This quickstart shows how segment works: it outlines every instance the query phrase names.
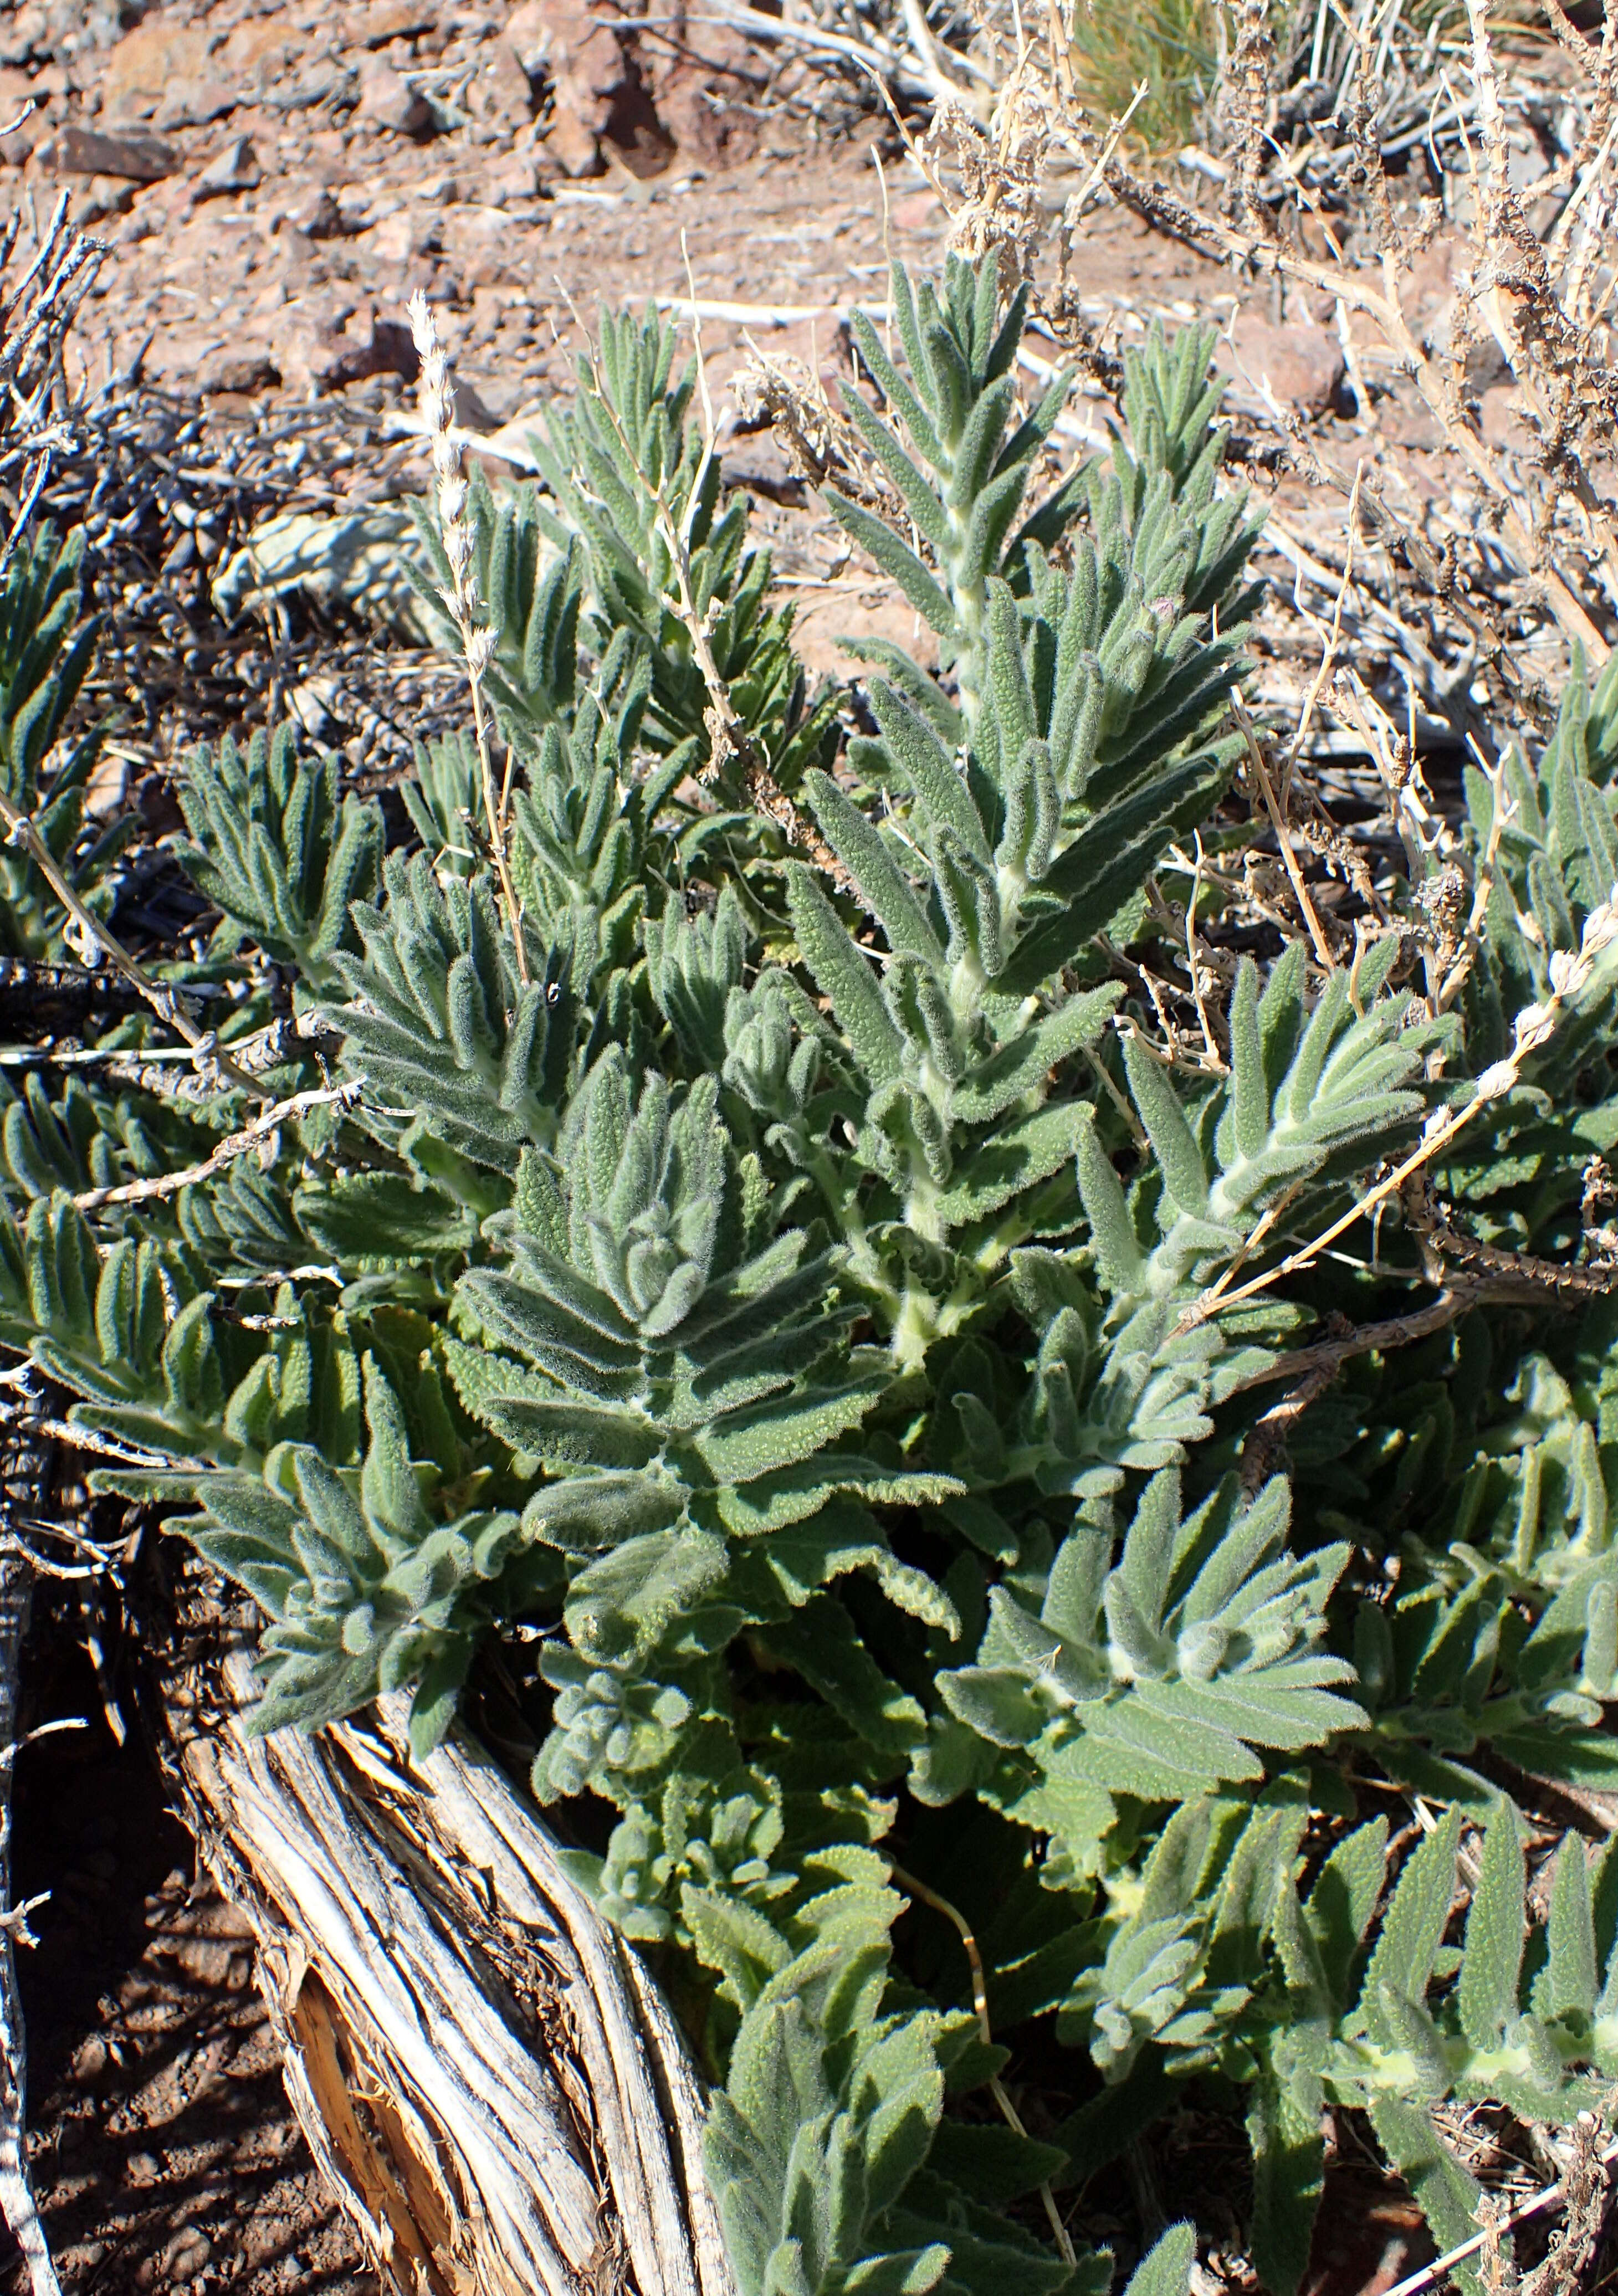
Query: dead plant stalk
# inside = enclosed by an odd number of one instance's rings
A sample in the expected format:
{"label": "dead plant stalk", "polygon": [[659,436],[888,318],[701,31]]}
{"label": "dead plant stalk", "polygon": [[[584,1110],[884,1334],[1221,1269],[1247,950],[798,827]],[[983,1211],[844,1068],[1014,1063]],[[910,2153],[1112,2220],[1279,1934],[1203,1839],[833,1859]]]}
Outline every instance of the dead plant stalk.
{"label": "dead plant stalk", "polygon": [[419,402],[424,431],[430,439],[441,541],[453,579],[439,594],[458,634],[469,685],[487,832],[513,944],[519,977],[526,987],[530,978],[520,906],[511,875],[509,851],[509,783],[497,793],[483,682],[497,638],[485,619],[472,562],[473,546],[463,451],[455,431],[453,391],[449,365],[424,293],[418,290],[409,299],[408,315],[420,364]]}

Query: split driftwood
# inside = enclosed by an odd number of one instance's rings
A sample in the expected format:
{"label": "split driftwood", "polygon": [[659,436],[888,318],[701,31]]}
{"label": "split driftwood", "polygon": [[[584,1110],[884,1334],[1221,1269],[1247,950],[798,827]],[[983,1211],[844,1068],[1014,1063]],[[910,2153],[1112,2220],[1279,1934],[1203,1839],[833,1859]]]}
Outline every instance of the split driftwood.
{"label": "split driftwood", "polygon": [[23,2257],[31,2296],[62,2296],[31,2186],[25,2146],[26,2045],[14,1961],[14,1942],[34,1944],[26,1919],[36,1900],[14,1908],[11,1901],[11,1801],[14,1759],[19,1748],[19,1669],[33,1579],[32,1562],[22,1550],[0,1552],[0,2210]]}
{"label": "split driftwood", "polygon": [[701,2159],[702,2096],[670,2015],[640,1964],[569,1879],[542,1823],[478,1746],[461,1735],[418,1766],[408,1759],[400,1700],[310,1739],[288,1732],[255,1741],[242,1725],[253,1693],[248,1657],[238,1652],[218,1668],[190,1672],[168,1702],[169,1759],[207,1866],[255,1930],[260,1985],[282,2045],[290,2099],[325,2176],[387,2281],[418,2296],[736,2296]]}

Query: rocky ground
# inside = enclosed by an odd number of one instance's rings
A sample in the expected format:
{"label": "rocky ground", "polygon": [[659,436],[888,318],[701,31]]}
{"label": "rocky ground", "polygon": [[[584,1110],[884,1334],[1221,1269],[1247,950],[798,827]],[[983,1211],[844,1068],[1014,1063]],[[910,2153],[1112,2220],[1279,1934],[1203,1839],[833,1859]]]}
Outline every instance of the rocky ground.
{"label": "rocky ground", "polygon": [[[834,390],[850,356],[841,317],[853,300],[881,300],[889,256],[936,262],[946,230],[939,202],[899,139],[839,82],[779,51],[750,45],[716,18],[726,0],[676,0],[630,31],[604,0],[450,8],[429,0],[216,0],[117,7],[109,0],[29,0],[0,22],[0,204],[46,214],[59,198],[107,250],[67,349],[73,381],[117,400],[120,490],[109,499],[94,441],[81,493],[101,488],[104,547],[91,549],[95,602],[111,618],[96,699],[119,715],[105,804],[203,736],[286,704],[361,770],[396,769],[455,690],[396,627],[379,666],[363,610],[345,644],[295,619],[266,643],[229,562],[265,517],[294,516],[300,561],[286,578],[323,610],[365,587],[347,562],[355,552],[386,573],[407,521],[384,509],[421,485],[406,298],[423,289],[456,362],[462,422],[487,439],[492,472],[522,456],[529,419],[568,389],[582,332],[603,306],[696,295],[717,387],[754,344],[813,364]],[[1113,331],[1211,310],[1231,325],[1238,381],[1318,416],[1334,408],[1343,367],[1335,337],[1299,304],[1281,308],[1114,211],[1099,217],[1082,254],[1086,312]],[[827,519],[805,517],[802,494],[767,433],[735,443],[731,473],[754,484],[813,667],[833,668],[836,633],[892,617]]]}
{"label": "rocky ground", "polygon": [[[866,185],[828,181],[825,160],[809,147],[841,108],[715,23],[686,23],[685,0],[638,35],[600,27],[581,0],[531,0],[516,9],[444,8],[424,0],[267,6],[259,0],[154,7],[120,31],[137,11],[68,2],[21,6],[0,27],[0,121],[31,101],[34,110],[0,142],[0,198],[69,193],[75,214],[112,246],[82,339],[90,359],[217,398],[285,389],[305,395],[414,372],[401,301],[417,285],[440,308],[488,409],[510,414],[554,375],[558,338],[571,332],[570,298],[683,289],[678,231],[690,225],[700,292],[756,299],[840,292],[848,265],[879,263]],[[718,175],[745,228],[710,230]]]}

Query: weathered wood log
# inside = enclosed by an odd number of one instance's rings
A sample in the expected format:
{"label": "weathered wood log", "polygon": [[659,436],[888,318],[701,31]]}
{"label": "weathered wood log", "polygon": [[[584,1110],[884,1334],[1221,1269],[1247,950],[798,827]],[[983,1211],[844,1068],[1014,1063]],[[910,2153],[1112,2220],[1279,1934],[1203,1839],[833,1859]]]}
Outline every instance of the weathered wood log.
{"label": "weathered wood log", "polygon": [[385,2278],[408,2296],[736,2295],[701,2159],[702,2096],[673,2021],[642,1965],[568,1877],[538,1817],[471,1738],[460,1734],[418,1767],[408,1758],[401,1701],[308,1739],[289,1733],[255,1741],[242,1725],[253,1689],[248,1657],[237,1652],[218,1668],[190,1670],[168,1701],[168,1761],[208,1867],[255,1929],[260,1985],[283,2047],[288,2093],[318,2161]]}
{"label": "weathered wood log", "polygon": [[31,2296],[62,2296],[35,2201],[28,2169],[25,2146],[26,2043],[14,1961],[14,1940],[34,1944],[26,1919],[33,1903],[13,1908],[11,1895],[11,1801],[18,1735],[20,1659],[33,1580],[33,1564],[24,1547],[0,1554],[0,2210],[25,2259]]}

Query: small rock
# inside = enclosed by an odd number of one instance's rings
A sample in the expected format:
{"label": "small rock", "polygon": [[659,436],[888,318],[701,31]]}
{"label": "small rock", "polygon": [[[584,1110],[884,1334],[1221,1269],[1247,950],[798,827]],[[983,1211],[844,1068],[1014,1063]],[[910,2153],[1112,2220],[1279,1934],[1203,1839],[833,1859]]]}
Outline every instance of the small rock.
{"label": "small rock", "polygon": [[247,396],[279,387],[282,378],[276,362],[266,353],[225,350],[201,364],[196,373],[194,388],[202,398],[230,394]]}
{"label": "small rock", "polygon": [[193,194],[199,199],[251,191],[262,182],[262,172],[251,139],[242,135],[232,140],[199,174],[193,182]]}
{"label": "small rock", "polygon": [[457,377],[452,384],[455,422],[459,428],[489,436],[501,428],[502,418],[487,405],[472,384]]}
{"label": "small rock", "polygon": [[275,20],[242,22],[233,28],[210,62],[226,83],[240,91],[238,101],[260,94],[289,79],[295,35],[291,32],[280,10]]}
{"label": "small rock", "polygon": [[37,53],[44,53],[47,36],[45,12],[39,0],[27,0],[6,20],[0,20],[0,64],[24,65]]}
{"label": "small rock", "polygon": [[365,12],[361,37],[366,47],[381,47],[395,38],[408,38],[434,29],[439,11],[425,0],[371,0]]}
{"label": "small rock", "polygon": [[356,119],[385,131],[415,136],[430,128],[433,116],[424,98],[379,57],[367,56],[361,64]]}
{"label": "small rock", "polygon": [[125,2179],[128,2184],[139,2187],[154,2184],[161,2175],[160,2164],[154,2155],[146,2152],[138,2152],[128,2155],[125,2164]]}
{"label": "small rock", "polygon": [[154,135],[139,134],[111,134],[70,127],[62,130],[50,148],[49,158],[58,173],[117,176],[134,182],[154,182],[175,172],[177,156],[172,145]]}
{"label": "small rock", "polygon": [[235,88],[220,78],[202,78],[193,83],[176,87],[162,98],[152,119],[154,127],[162,132],[187,126],[205,126],[233,112],[241,100]]}
{"label": "small rock", "polygon": [[96,75],[103,115],[111,120],[147,119],[167,102],[178,103],[187,93],[219,84],[218,74],[209,70],[209,59],[219,36],[203,27],[178,22],[166,11],[152,12],[116,43]]}
{"label": "small rock", "polygon": [[275,215],[268,227],[272,233],[294,230],[311,241],[333,239],[343,235],[345,226],[341,211],[329,186],[319,185],[311,192],[305,192],[293,204]]}
{"label": "small rock", "polygon": [[404,266],[429,248],[436,238],[436,228],[431,219],[414,213],[403,208],[386,217],[363,234],[363,247],[377,261],[387,266]]}
{"label": "small rock", "polygon": [[539,78],[547,70],[551,50],[551,29],[544,0],[522,0],[508,20],[502,36],[503,43],[512,51],[530,81]]}
{"label": "small rock", "polygon": [[76,2083],[89,2086],[100,2079],[109,2061],[109,2053],[105,2040],[100,2035],[91,2035],[80,2044],[71,2061],[70,2077]]}
{"label": "small rock", "polygon": [[531,119],[534,111],[533,88],[527,71],[507,41],[497,41],[485,47],[464,98],[472,117],[497,128],[515,129]]}
{"label": "small rock", "polygon": [[163,2259],[164,2268],[171,2283],[179,2284],[193,2280],[206,2267],[212,2255],[211,2242],[195,2226],[187,2226],[183,2229],[167,2247]]}
{"label": "small rock", "polygon": [[128,212],[133,204],[136,186],[125,177],[98,175],[91,178],[79,212],[98,217],[121,216]]}
{"label": "small rock", "polygon": [[538,192],[538,169],[532,157],[518,156],[491,165],[480,187],[482,200],[489,206],[499,208],[533,199]]}
{"label": "small rock", "polygon": [[117,45],[123,29],[123,18],[128,12],[119,0],[51,0],[45,11],[47,48],[60,58],[76,58],[110,50]]}
{"label": "small rock", "polygon": [[1343,349],[1335,330],[1326,325],[1271,324],[1251,312],[1238,315],[1232,332],[1231,346],[1236,374],[1251,394],[1261,397],[1266,387],[1283,406],[1290,404],[1309,415],[1324,414],[1331,406],[1346,371]]}
{"label": "small rock", "polygon": [[552,86],[553,109],[546,139],[547,150],[568,176],[584,176],[600,169],[600,142],[638,81],[616,30],[601,22],[586,0],[524,0],[507,20],[503,40],[531,80],[543,73]]}
{"label": "small rock", "polygon": [[285,707],[313,741],[323,741],[333,729],[333,719],[326,704],[332,695],[320,690],[333,684],[330,680],[317,679],[295,685],[286,694]]}
{"label": "small rock", "polygon": [[314,395],[338,390],[377,374],[394,373],[413,383],[420,367],[408,325],[379,318],[367,310],[350,314],[344,321],[315,319],[293,329],[285,346],[279,348],[283,378],[300,383]]}
{"label": "small rock", "polygon": [[234,1948],[229,1940],[206,1937],[186,1937],[169,1948],[169,1956],[182,1973],[196,1986],[217,1989],[227,1987]]}

